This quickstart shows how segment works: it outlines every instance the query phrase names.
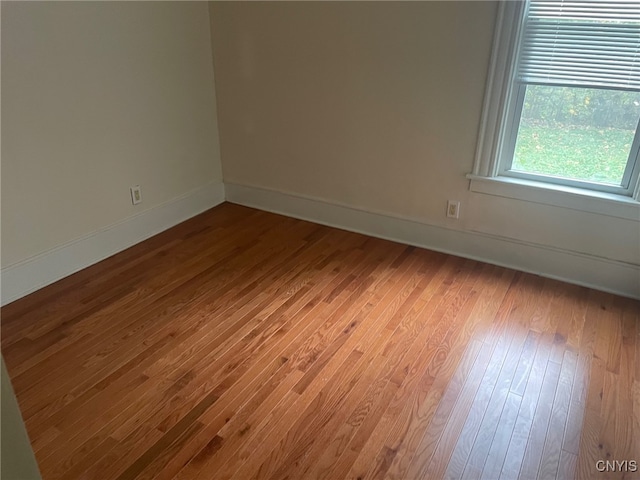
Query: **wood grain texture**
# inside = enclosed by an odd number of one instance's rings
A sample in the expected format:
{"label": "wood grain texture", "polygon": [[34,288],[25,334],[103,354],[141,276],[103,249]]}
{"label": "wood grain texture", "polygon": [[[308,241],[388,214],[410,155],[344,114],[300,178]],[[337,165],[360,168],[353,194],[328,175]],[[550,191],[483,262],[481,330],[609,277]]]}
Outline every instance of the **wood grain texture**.
{"label": "wood grain texture", "polygon": [[639,471],[597,471],[597,460],[640,462],[640,302],[472,261],[355,234],[225,203],[102,262],[2,308],[2,349],[44,479],[343,479],[457,479],[640,478]]}

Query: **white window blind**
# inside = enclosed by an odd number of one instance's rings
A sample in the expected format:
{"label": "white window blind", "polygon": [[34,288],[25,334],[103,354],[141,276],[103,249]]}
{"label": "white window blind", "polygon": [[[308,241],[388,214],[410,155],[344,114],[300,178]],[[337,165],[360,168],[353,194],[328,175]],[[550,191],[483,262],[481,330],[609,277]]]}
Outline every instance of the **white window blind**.
{"label": "white window blind", "polygon": [[531,0],[525,20],[521,48],[517,70],[517,80],[521,82],[570,86],[640,90],[640,0],[615,1],[563,0]]}

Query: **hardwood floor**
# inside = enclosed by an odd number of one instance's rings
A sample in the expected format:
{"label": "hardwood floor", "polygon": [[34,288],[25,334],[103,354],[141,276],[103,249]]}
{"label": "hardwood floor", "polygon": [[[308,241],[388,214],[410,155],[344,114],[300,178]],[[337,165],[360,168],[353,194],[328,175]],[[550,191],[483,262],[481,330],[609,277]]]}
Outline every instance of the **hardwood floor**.
{"label": "hardwood floor", "polygon": [[[224,204],[126,251],[2,308],[2,350],[44,479],[349,479],[461,479],[640,478],[640,302],[469,260],[423,250],[229,204]],[[626,472],[598,472],[597,460],[628,460]]]}

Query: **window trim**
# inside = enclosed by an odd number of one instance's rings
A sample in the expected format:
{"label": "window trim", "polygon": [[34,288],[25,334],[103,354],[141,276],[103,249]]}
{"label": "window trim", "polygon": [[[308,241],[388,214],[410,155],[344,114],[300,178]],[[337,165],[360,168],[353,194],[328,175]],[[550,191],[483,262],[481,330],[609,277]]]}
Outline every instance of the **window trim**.
{"label": "window trim", "polygon": [[[520,88],[515,88],[514,83],[521,38],[526,12],[526,1],[504,1],[499,4],[479,133],[473,170],[467,177],[471,180],[470,190],[482,193],[489,193],[496,188],[499,196],[504,196],[506,184],[511,197],[517,198],[518,184],[526,188],[525,198],[531,200],[531,189],[538,190],[539,196],[545,194],[545,189],[554,193],[549,196],[555,200],[539,202],[562,206],[567,203],[560,200],[564,193],[590,198],[596,201],[605,199],[611,202],[617,200],[625,204],[631,203],[640,205],[640,158],[637,154],[640,150],[640,132],[636,133],[631,149],[629,159],[635,154],[636,159],[629,174],[629,186],[595,189],[587,182],[554,179],[548,180],[544,175],[524,174],[507,170],[512,162],[500,162],[505,155],[514,151],[521,110],[523,102],[515,100],[516,95],[524,95],[526,84],[522,84]],[[632,214],[631,219],[640,220],[640,210]],[[583,210],[591,211],[593,209],[586,206]],[[631,163],[628,161],[625,177]],[[630,218],[627,211],[623,218]],[[572,206],[576,202],[568,201]]]}

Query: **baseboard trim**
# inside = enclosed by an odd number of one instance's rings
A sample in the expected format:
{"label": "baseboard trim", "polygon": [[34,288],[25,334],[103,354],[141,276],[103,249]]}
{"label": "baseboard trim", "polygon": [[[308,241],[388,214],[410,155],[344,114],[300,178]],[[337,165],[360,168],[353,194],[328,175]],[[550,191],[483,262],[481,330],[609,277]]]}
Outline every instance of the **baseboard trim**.
{"label": "baseboard trim", "polygon": [[113,255],[225,201],[225,190],[223,182],[213,183],[127,218],[121,221],[13,265],[3,268],[0,272],[1,305],[5,305],[39,289]]}
{"label": "baseboard trim", "polygon": [[562,249],[478,232],[461,231],[423,223],[416,219],[403,218],[384,213],[368,211],[315,198],[258,187],[225,182],[226,199],[230,202],[346,230],[454,255],[531,273],[628,297],[640,299],[640,266]]}

